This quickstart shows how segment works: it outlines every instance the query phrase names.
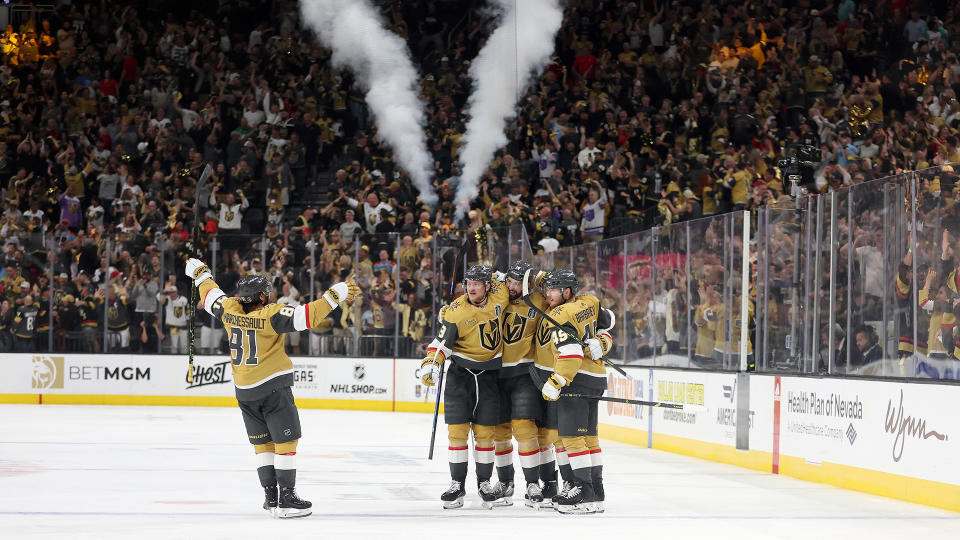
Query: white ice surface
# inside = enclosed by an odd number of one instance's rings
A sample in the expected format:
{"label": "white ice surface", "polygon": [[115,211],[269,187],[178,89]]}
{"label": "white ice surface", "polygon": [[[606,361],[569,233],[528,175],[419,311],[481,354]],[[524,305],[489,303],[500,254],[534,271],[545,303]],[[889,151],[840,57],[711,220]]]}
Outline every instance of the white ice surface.
{"label": "white ice surface", "polygon": [[[39,538],[291,538],[460,540],[466,538],[510,539],[583,538],[710,538],[814,539],[851,538],[856,540],[960,538],[960,514],[653,450],[604,441],[606,514],[595,516],[568,516],[516,506],[488,511],[480,508],[471,467],[465,509],[442,510],[438,498],[448,484],[445,431],[441,429],[434,461],[426,461],[431,416],[419,414],[300,410],[304,435],[298,451],[298,493],[315,504],[312,517],[276,521],[260,509],[262,498],[252,452],[237,408],[2,405],[0,409],[0,539]],[[522,478],[517,459],[517,480]]]}

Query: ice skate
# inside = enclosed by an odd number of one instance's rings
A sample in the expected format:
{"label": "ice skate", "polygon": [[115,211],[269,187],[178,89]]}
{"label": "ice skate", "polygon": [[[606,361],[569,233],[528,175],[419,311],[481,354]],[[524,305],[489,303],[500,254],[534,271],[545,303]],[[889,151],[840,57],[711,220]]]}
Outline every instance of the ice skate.
{"label": "ice skate", "polygon": [[604,504],[605,496],[602,480],[603,479],[595,476],[593,478],[593,486],[596,499],[594,503],[595,508],[597,513],[603,513],[605,510]]}
{"label": "ice skate", "polygon": [[525,506],[536,509],[539,509],[544,502],[544,495],[539,483],[527,483],[527,491],[525,497]]}
{"label": "ice skate", "polygon": [[596,513],[596,497],[591,484],[585,483],[579,483],[573,485],[563,494],[558,497],[557,504],[557,511],[563,514],[591,514]]}
{"label": "ice skate", "polygon": [[540,509],[555,509],[556,506],[555,499],[558,494],[558,489],[557,480],[545,481],[542,490],[542,494],[543,500],[539,506]]}
{"label": "ice skate", "polygon": [[461,508],[463,505],[463,500],[465,495],[465,491],[462,482],[455,480],[451,482],[450,488],[441,495],[441,500],[445,509],[452,509]]}
{"label": "ice skate", "polygon": [[277,518],[293,518],[309,516],[312,512],[312,503],[299,498],[294,488],[280,488],[279,500],[277,508]]}
{"label": "ice skate", "polygon": [[264,487],[265,495],[265,500],[263,504],[263,509],[267,511],[271,516],[275,516],[276,514],[278,503],[278,486],[272,486],[270,487]]}
{"label": "ice skate", "polygon": [[574,487],[572,483],[567,481],[563,481],[562,488],[551,499],[553,504],[553,508],[558,508],[560,498],[565,497],[568,492]]}
{"label": "ice skate", "polygon": [[485,509],[492,509],[494,506],[496,501],[502,497],[502,494],[498,487],[491,484],[489,480],[484,481],[479,483],[478,490],[483,502],[481,506]]}
{"label": "ice skate", "polygon": [[515,486],[513,481],[509,481],[505,483],[498,482],[496,488],[503,495],[499,500],[494,501],[493,505],[498,507],[505,506],[512,506],[513,502],[512,498],[514,494]]}

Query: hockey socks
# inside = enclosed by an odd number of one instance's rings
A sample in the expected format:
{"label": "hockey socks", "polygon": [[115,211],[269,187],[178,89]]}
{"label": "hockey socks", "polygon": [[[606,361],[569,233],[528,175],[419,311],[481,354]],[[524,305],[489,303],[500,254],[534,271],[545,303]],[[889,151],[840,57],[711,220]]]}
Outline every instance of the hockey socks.
{"label": "hockey socks", "polygon": [[491,441],[477,441],[474,450],[474,457],[476,465],[476,472],[478,483],[490,480],[493,472],[495,448]]}
{"label": "hockey socks", "polygon": [[290,453],[280,454],[275,455],[274,467],[275,465],[277,484],[282,488],[291,488],[295,487],[296,481],[296,461],[295,452]]}
{"label": "hockey socks", "polygon": [[558,465],[562,479],[567,482],[574,482],[574,475],[566,448],[562,446],[556,445],[556,461]]}
{"label": "hockey socks", "polygon": [[494,430],[495,464],[497,471],[498,480],[501,485],[506,485],[514,481],[515,473],[513,462],[513,447],[512,443],[513,431],[511,423],[507,422],[496,426]]}
{"label": "hockey socks", "polygon": [[514,481],[515,473],[513,462],[513,448],[510,442],[505,443],[495,442],[495,463],[497,471],[497,475],[498,479],[501,484],[506,484]]}
{"label": "hockey socks", "polygon": [[468,447],[466,441],[451,442],[448,448],[448,457],[450,473],[453,480],[463,483],[466,479],[468,467]]}
{"label": "hockey socks", "polygon": [[459,482],[463,484],[467,476],[468,462],[468,440],[470,428],[469,424],[448,424],[448,438],[449,442],[448,451],[448,461],[452,480]]}
{"label": "hockey socks", "polygon": [[257,471],[260,482],[263,487],[272,487],[277,485],[277,479],[275,465],[274,443],[266,443],[268,444],[255,445]]}
{"label": "hockey socks", "polygon": [[540,449],[539,457],[540,457],[539,473],[540,479],[545,482],[556,481],[557,477],[556,466],[556,460],[554,447],[551,445]]}

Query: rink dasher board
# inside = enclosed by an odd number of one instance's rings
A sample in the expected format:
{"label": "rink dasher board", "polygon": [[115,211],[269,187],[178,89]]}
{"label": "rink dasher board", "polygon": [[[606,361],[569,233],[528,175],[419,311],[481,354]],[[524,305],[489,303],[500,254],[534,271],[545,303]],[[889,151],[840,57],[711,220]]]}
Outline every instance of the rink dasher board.
{"label": "rink dasher board", "polygon": [[[0,403],[236,406],[231,360],[223,356],[195,356],[194,382],[187,382],[187,361],[184,357],[155,355],[9,354],[0,363]],[[324,408],[412,412],[433,412],[436,390],[424,387],[416,376],[421,360],[412,359],[324,357],[293,357],[294,390],[298,405],[305,408]]]}
{"label": "rink dasher board", "polygon": [[[600,402],[601,437],[895,498],[960,512],[960,470],[952,466],[960,452],[960,416],[953,413],[960,400],[960,386],[889,381],[778,376],[750,374],[746,389],[736,373],[630,367],[631,380],[609,373],[607,395],[684,404],[682,411]],[[230,359],[220,356],[196,356],[195,383],[186,382],[187,359],[173,356],[7,354],[0,363],[0,403],[235,406]],[[293,357],[296,399],[300,407],[432,413],[437,391],[424,387],[416,376],[420,359],[370,359],[335,357]],[[748,392],[748,448],[736,449],[737,409],[741,392]]]}
{"label": "rink dasher board", "polygon": [[[629,369],[630,381],[614,373],[608,375],[608,395],[684,404],[682,413],[667,409],[600,404],[601,437],[823,483],[960,512],[960,471],[954,465],[960,452],[960,416],[954,412],[960,397],[960,385],[829,378],[793,377],[749,374],[748,389],[737,388],[737,374],[663,369]],[[749,393],[749,448],[736,449],[737,394],[745,390]]]}

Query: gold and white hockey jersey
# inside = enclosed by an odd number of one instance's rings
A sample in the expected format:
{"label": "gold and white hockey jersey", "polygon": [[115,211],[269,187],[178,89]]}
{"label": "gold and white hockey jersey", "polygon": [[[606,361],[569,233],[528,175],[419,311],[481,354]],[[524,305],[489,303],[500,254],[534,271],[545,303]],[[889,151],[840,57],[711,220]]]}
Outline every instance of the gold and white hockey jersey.
{"label": "gold and white hockey jersey", "polygon": [[581,341],[593,338],[600,340],[604,355],[609,352],[613,343],[609,332],[615,321],[615,317],[611,311],[601,307],[598,298],[592,295],[578,295],[571,301],[558,306],[547,313],[560,325],[556,326],[544,317],[538,326],[536,337],[537,346],[536,367],[547,374],[555,372],[571,384],[575,378],[578,385],[603,389],[607,388],[606,369],[601,358],[594,359],[591,354],[572,338],[571,333]]}
{"label": "gold and white hockey jersey", "polygon": [[198,286],[205,310],[222,321],[228,338],[237,400],[242,401],[251,401],[263,398],[276,389],[293,385],[293,365],[285,350],[285,334],[310,329],[319,325],[336,306],[324,296],[315,301],[295,307],[275,303],[247,313],[236,299],[227,296],[217,285],[213,279],[207,279]]}
{"label": "gold and white hockey jersey", "polygon": [[466,294],[462,295],[453,301],[443,312],[443,322],[437,336],[428,347],[427,355],[431,357],[437,349],[448,359],[467,369],[482,370],[497,369],[501,368],[502,344],[501,326],[506,307],[509,302],[509,295],[505,285],[497,280],[492,282],[485,305],[481,308],[471,304]]}
{"label": "gold and white hockey jersey", "polygon": [[[534,362],[536,356],[537,344],[535,336],[541,318],[539,314],[525,303],[522,298],[518,298],[507,305],[502,327],[503,341],[503,352],[500,378],[508,378],[518,376],[528,373],[529,365]],[[531,302],[545,312],[548,308],[544,295],[539,290],[530,294]]]}

